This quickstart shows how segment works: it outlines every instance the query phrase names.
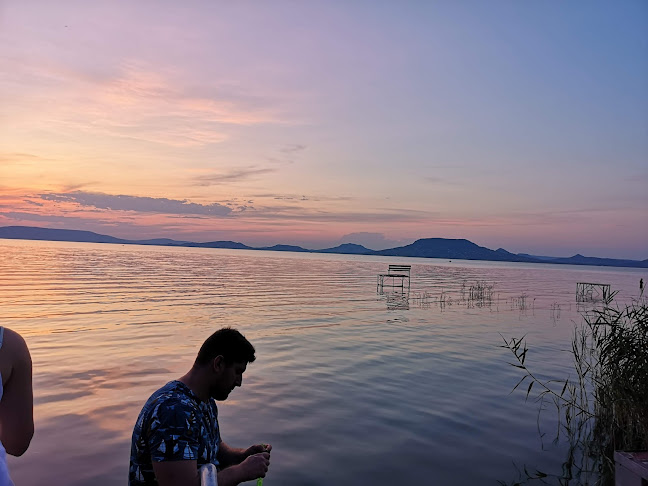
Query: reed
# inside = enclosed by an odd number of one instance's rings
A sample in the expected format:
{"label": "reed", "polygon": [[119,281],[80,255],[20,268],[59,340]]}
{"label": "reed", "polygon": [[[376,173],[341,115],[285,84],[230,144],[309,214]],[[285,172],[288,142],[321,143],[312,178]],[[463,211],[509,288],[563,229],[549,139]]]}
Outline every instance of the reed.
{"label": "reed", "polygon": [[488,284],[484,282],[476,282],[475,285],[470,286],[469,291],[468,299],[472,301],[491,301],[492,299],[494,286]]}
{"label": "reed", "polygon": [[567,455],[560,473],[552,474],[540,470],[530,471],[525,467],[514,485],[536,482],[545,484],[614,486],[614,464],[613,455],[615,450],[648,450],[648,306],[642,292],[639,299],[620,309],[613,302],[615,293],[610,294],[601,307],[582,314],[583,322],[575,328],[571,349],[575,373],[572,378],[561,380],[541,380],[526,366],[526,359],[530,352],[524,337],[505,339],[503,347],[513,352],[515,359],[511,364],[525,373],[512,390],[522,386],[526,387],[526,399],[534,397],[539,404],[539,414],[551,408],[556,412],[558,425],[554,441],[567,443]]}

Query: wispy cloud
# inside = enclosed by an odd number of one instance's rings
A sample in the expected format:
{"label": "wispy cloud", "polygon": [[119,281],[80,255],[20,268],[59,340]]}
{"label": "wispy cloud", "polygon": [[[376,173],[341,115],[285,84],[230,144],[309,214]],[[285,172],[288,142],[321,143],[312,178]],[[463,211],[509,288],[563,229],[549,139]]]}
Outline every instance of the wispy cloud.
{"label": "wispy cloud", "polygon": [[26,198],[23,202],[30,205],[34,205],[39,207],[43,207],[44,205],[44,203],[42,203],[35,201],[27,199]]}
{"label": "wispy cloud", "polygon": [[9,163],[32,162],[41,160],[41,157],[33,154],[23,153],[0,153],[0,163]]}
{"label": "wispy cloud", "polygon": [[311,201],[324,202],[347,201],[351,201],[357,199],[351,196],[330,196],[295,194],[264,193],[260,193],[249,196],[255,198],[267,198],[281,200],[290,200]]}
{"label": "wispy cloud", "polygon": [[81,183],[71,184],[64,185],[61,189],[63,193],[69,193],[73,191],[78,191],[83,188],[89,186],[94,185],[99,183],[95,181],[90,181],[92,182],[85,182]]}
{"label": "wispy cloud", "polygon": [[258,206],[250,216],[260,220],[286,220],[316,222],[343,223],[366,223],[370,222],[387,223],[400,223],[429,221],[435,214],[425,211],[402,209],[381,209],[362,211],[330,210],[308,208],[296,203],[293,204]]}
{"label": "wispy cloud", "polygon": [[[58,162],[56,159],[43,157],[32,153],[4,152],[0,152],[0,178],[7,182],[16,176],[16,175],[33,169],[38,170],[47,164],[51,166]],[[5,128],[3,125],[3,131]]]}
{"label": "wispy cloud", "polygon": [[208,186],[222,184],[222,183],[238,181],[252,178],[252,177],[270,173],[277,172],[277,168],[269,168],[249,167],[247,168],[235,169],[222,173],[207,174],[195,177],[194,180],[198,186]]}
{"label": "wispy cloud", "polygon": [[[15,84],[28,73],[37,80],[31,86],[38,86],[39,91],[32,91],[31,101],[20,100],[9,103],[8,112],[39,113],[39,118],[20,120],[31,125],[45,121],[44,129],[68,134],[71,130],[104,136],[133,139],[178,147],[199,146],[223,142],[229,137],[228,127],[275,123],[284,123],[261,96],[246,97],[218,87],[209,89],[191,89],[170,68],[165,72],[141,62],[125,62],[114,72],[91,75],[45,61],[42,65],[17,66],[18,72],[13,75]],[[54,104],[48,102],[54,85],[58,101]],[[12,81],[11,74],[4,82]]]}
{"label": "wispy cloud", "polygon": [[294,154],[306,150],[307,146],[302,144],[290,144],[279,150],[283,153],[288,154]]}
{"label": "wispy cloud", "polygon": [[185,200],[178,200],[163,198],[142,197],[125,195],[115,195],[77,191],[76,192],[57,194],[41,194],[40,198],[47,201],[75,203],[84,207],[92,207],[100,209],[122,211],[131,211],[149,213],[194,215],[225,216],[232,212],[231,208],[217,203],[213,203],[208,205],[189,202]]}
{"label": "wispy cloud", "polygon": [[648,172],[638,172],[633,175],[633,176],[624,178],[626,179],[624,180],[631,183],[639,183],[644,184],[648,183]]}
{"label": "wispy cloud", "polygon": [[76,225],[74,229],[87,225],[89,222],[96,225],[106,225],[110,226],[115,223],[107,220],[103,220],[96,218],[89,220],[83,217],[57,215],[37,213],[33,213],[22,211],[8,211],[6,212],[0,212],[0,215],[10,219],[15,220],[21,223],[25,221],[43,222],[50,223],[62,223]]}
{"label": "wispy cloud", "polygon": [[456,180],[452,180],[447,178],[435,176],[427,176],[423,178],[426,182],[427,182],[438,185],[450,186],[458,186],[462,184]]}

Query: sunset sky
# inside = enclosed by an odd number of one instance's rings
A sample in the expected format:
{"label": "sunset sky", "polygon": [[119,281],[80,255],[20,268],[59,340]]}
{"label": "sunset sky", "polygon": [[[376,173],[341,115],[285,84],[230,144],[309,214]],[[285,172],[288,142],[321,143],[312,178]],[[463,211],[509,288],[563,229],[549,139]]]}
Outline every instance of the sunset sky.
{"label": "sunset sky", "polygon": [[488,248],[555,256],[587,256],[648,259],[648,1],[616,1],[450,1],[132,1],[0,0],[0,224],[87,230],[132,239],[164,237],[197,241],[232,240],[255,246],[283,243],[318,249],[352,241],[376,250],[406,244],[423,237],[466,238]]}

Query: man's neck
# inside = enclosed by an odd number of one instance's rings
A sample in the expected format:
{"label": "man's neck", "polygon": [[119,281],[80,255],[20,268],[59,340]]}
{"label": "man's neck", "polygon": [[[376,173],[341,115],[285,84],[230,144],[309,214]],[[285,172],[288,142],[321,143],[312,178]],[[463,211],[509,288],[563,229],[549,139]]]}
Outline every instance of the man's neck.
{"label": "man's neck", "polygon": [[210,397],[208,384],[200,370],[193,368],[178,380],[186,385],[201,401],[206,402]]}

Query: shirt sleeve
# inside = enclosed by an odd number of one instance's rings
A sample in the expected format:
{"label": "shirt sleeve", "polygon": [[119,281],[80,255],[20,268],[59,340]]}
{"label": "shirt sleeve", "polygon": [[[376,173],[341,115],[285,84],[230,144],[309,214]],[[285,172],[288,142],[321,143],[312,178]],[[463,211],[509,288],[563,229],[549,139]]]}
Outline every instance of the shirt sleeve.
{"label": "shirt sleeve", "polygon": [[180,401],[165,401],[157,406],[151,415],[148,439],[148,445],[152,462],[187,460],[198,460],[199,430],[195,412],[191,406]]}

